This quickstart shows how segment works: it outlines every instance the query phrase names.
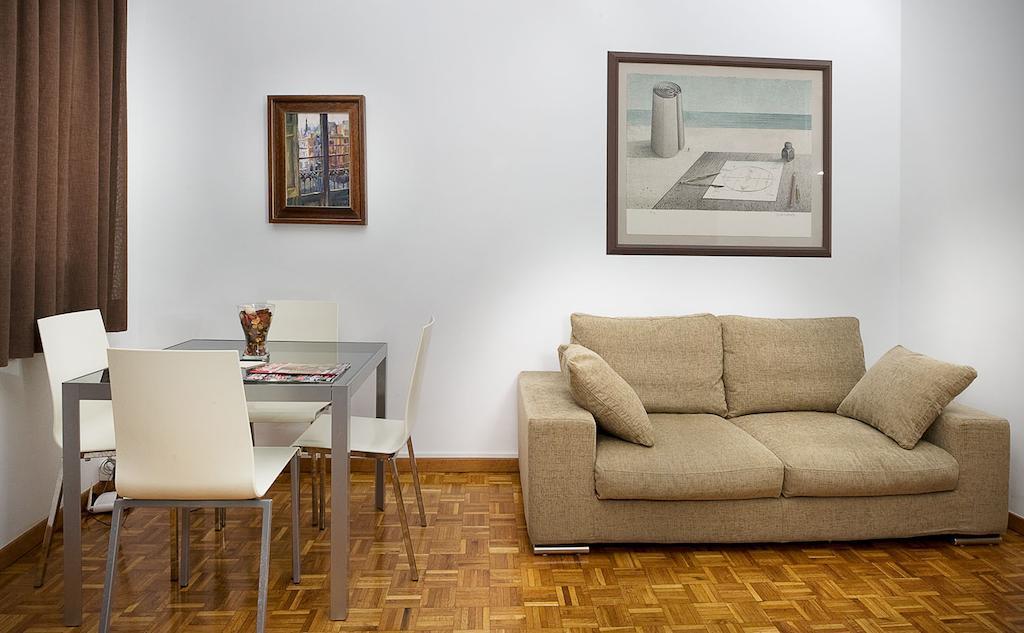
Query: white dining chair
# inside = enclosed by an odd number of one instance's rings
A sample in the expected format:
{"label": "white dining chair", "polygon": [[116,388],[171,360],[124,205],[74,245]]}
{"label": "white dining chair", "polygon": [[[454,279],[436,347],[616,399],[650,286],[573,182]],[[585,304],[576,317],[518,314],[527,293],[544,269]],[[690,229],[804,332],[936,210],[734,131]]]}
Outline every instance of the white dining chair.
{"label": "white dining chair", "polygon": [[[418,575],[405,507],[402,495],[396,459],[397,453],[405,446],[408,451],[421,526],[426,527],[426,519],[420,483],[411,434],[417,420],[424,367],[431,337],[431,331],[435,321],[432,317],[422,328],[403,419],[385,419],[354,416],[350,418],[350,456],[387,462],[389,467],[412,578],[418,581]],[[325,528],[325,501],[326,459],[331,453],[331,416],[327,414],[319,417],[296,441],[293,445],[306,451],[320,455],[321,472],[314,479],[314,498],[318,498],[319,513],[313,512],[321,530]]]}
{"label": "white dining chair", "polygon": [[[322,301],[269,300],[274,307],[270,328],[267,333],[268,341],[296,341],[333,342],[338,340],[339,323],[337,303]],[[262,423],[310,423],[330,404],[325,402],[252,402],[248,406],[250,421],[255,424]]]}
{"label": "white dining chair", "polygon": [[337,303],[325,301],[271,299],[267,301],[275,306],[270,329],[267,333],[269,341],[300,341],[333,342],[338,340],[339,324],[339,312]]}
{"label": "white dining chair", "polygon": [[[108,341],[100,310],[89,310],[41,318],[37,322],[43,348],[51,395],[53,435],[58,448],[63,446],[62,382],[107,368]],[[114,430],[110,401],[83,400],[80,404],[80,460],[112,457],[115,451]],[[55,522],[63,497],[63,459],[60,455],[57,460],[57,477],[42,542],[34,587],[41,587],[44,582]],[[78,504],[78,491],[71,491],[69,497],[72,503]]]}
{"label": "white dining chair", "polygon": [[110,349],[108,355],[115,432],[118,438],[118,476],[116,480],[117,498],[113,508],[99,629],[105,633],[109,627],[121,518],[126,508],[145,507],[177,507],[181,516],[181,554],[179,558],[179,583],[183,588],[189,581],[189,539],[190,509],[200,507],[259,507],[262,512],[262,535],[260,555],[256,630],[261,633],[265,630],[272,507],[272,500],[263,496],[286,467],[291,467],[291,514],[292,582],[300,583],[299,540],[299,483],[298,450],[293,447],[254,447],[251,440],[244,388],[238,368],[239,356],[234,350],[194,351],[169,351]]}
{"label": "white dining chair", "polygon": [[[271,325],[267,333],[268,341],[290,341],[335,342],[339,337],[339,311],[337,303],[325,301],[291,300],[276,299],[267,301],[274,306]],[[247,405],[251,424],[302,424],[309,425],[330,406],[330,402],[251,402]],[[218,530],[223,527],[226,519],[225,511],[217,511]],[[313,473],[317,472],[316,457],[313,457]],[[314,525],[316,525],[317,511],[314,507]]]}

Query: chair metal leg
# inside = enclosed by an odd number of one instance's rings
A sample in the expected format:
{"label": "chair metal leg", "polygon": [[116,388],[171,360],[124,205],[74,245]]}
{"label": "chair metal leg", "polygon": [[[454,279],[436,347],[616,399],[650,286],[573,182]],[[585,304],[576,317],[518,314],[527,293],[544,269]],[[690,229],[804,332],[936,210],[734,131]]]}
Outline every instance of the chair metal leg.
{"label": "chair metal leg", "polygon": [[269,555],[271,532],[272,501],[268,499],[263,499],[259,501],[262,509],[262,528],[260,558],[257,614],[256,633],[264,633],[266,621],[269,562]]}
{"label": "chair metal leg", "polygon": [[319,530],[322,531],[326,529],[326,509],[327,465],[327,453],[322,453],[318,460],[320,469],[318,478],[319,490],[319,503],[318,508],[319,512],[318,521]]}
{"label": "chair metal leg", "polygon": [[61,505],[63,486],[63,458],[58,458],[57,478],[46,526],[44,533],[40,555],[38,563],[37,577],[33,586],[37,588],[42,586],[44,582],[50,548],[52,543],[52,539],[57,513]]}
{"label": "chair metal leg", "polygon": [[190,522],[191,513],[190,509],[182,507],[179,511],[181,524],[180,537],[180,549],[178,578],[179,586],[183,588],[188,586],[190,575]]}
{"label": "chair metal leg", "polygon": [[311,465],[311,495],[312,517],[312,526],[316,528],[319,524],[319,512],[318,508],[319,498],[318,481],[319,451],[310,451]]}
{"label": "chair metal leg", "polygon": [[410,435],[407,441],[407,449],[409,456],[411,472],[416,496],[421,527],[427,527],[427,522],[424,507],[419,475],[414,452],[412,439]]}
{"label": "chair metal leg", "polygon": [[[263,633],[265,629],[267,610],[267,596],[269,581],[269,556],[271,533],[272,501],[268,499],[247,500],[188,501],[192,508],[185,506],[179,501],[134,499],[126,500],[118,498],[115,502],[112,519],[103,597],[101,607],[100,631],[106,633],[109,628],[119,535],[123,513],[128,507],[170,507],[172,524],[180,530],[180,552],[177,557],[177,573],[180,586],[185,587],[188,583],[190,574],[189,563],[190,549],[189,540],[191,510],[200,508],[257,507],[262,508],[262,525],[257,616],[257,631]],[[298,582],[300,570],[298,558],[299,486],[293,483],[292,490],[293,509],[292,514],[293,546],[296,556],[293,560],[293,578]],[[291,465],[293,481],[297,482],[299,467],[297,458],[293,458]],[[172,544],[172,552],[178,552],[177,544]],[[179,533],[172,529],[172,536]]]}
{"label": "chair metal leg", "polygon": [[226,508],[214,508],[214,523],[215,531],[222,531],[226,524]]}
{"label": "chair metal leg", "polygon": [[291,461],[290,472],[291,470],[291,506],[292,522],[291,526],[292,548],[292,583],[297,584],[301,583],[300,548],[300,538],[299,534],[300,514],[299,510],[300,498],[300,482],[299,455],[297,451]]}
{"label": "chair metal leg", "polygon": [[99,627],[100,633],[108,633],[110,620],[114,579],[118,547],[119,533],[122,515],[123,503],[122,499],[116,499],[114,505],[111,521],[111,527],[108,545],[107,565],[105,575]]}
{"label": "chair metal leg", "polygon": [[170,557],[170,582],[178,582],[179,548],[179,536],[180,528],[178,508],[172,506],[169,510],[170,538],[170,545],[169,549]]}
{"label": "chair metal leg", "polygon": [[401,485],[396,461],[392,456],[386,459],[389,462],[391,471],[393,488],[398,506],[398,511],[411,572],[411,577],[414,581],[418,580],[418,576],[414,552],[401,490]]}

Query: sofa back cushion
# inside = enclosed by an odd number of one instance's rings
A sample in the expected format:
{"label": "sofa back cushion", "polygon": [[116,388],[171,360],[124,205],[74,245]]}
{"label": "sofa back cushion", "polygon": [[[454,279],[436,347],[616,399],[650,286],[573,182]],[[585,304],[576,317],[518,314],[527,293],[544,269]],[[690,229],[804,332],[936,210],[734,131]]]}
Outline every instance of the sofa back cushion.
{"label": "sofa back cushion", "polygon": [[785,411],[812,411],[835,412],[840,404],[865,373],[864,355],[858,319],[850,317],[800,319],[775,319],[734,316],[721,316],[720,321],[722,327],[724,358],[723,376],[729,417],[749,414]]}
{"label": "sofa back cushion", "polygon": [[727,409],[722,378],[722,340],[720,323],[714,315],[706,314],[677,317],[615,318],[573,314],[571,318],[572,342],[588,348],[600,355],[636,392],[647,411],[651,413],[706,413],[724,415]]}

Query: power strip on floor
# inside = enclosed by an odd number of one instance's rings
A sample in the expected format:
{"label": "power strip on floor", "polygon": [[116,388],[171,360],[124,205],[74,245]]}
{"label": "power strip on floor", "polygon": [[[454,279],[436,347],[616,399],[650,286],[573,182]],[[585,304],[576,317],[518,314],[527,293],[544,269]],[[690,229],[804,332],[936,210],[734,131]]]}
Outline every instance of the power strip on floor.
{"label": "power strip on floor", "polygon": [[93,499],[90,494],[90,499],[86,509],[91,513],[95,514],[104,513],[111,513],[116,499],[116,491],[109,491],[101,494]]}

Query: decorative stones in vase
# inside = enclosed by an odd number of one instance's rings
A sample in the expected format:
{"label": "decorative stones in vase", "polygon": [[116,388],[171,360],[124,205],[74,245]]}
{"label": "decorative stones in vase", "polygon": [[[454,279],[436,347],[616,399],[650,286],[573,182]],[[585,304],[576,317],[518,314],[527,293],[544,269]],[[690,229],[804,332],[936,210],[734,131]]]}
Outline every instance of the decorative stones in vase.
{"label": "decorative stones in vase", "polygon": [[246,338],[246,346],[241,360],[249,360],[269,361],[269,355],[266,349],[266,339],[271,323],[274,305],[267,303],[251,303],[238,305],[241,326]]}

